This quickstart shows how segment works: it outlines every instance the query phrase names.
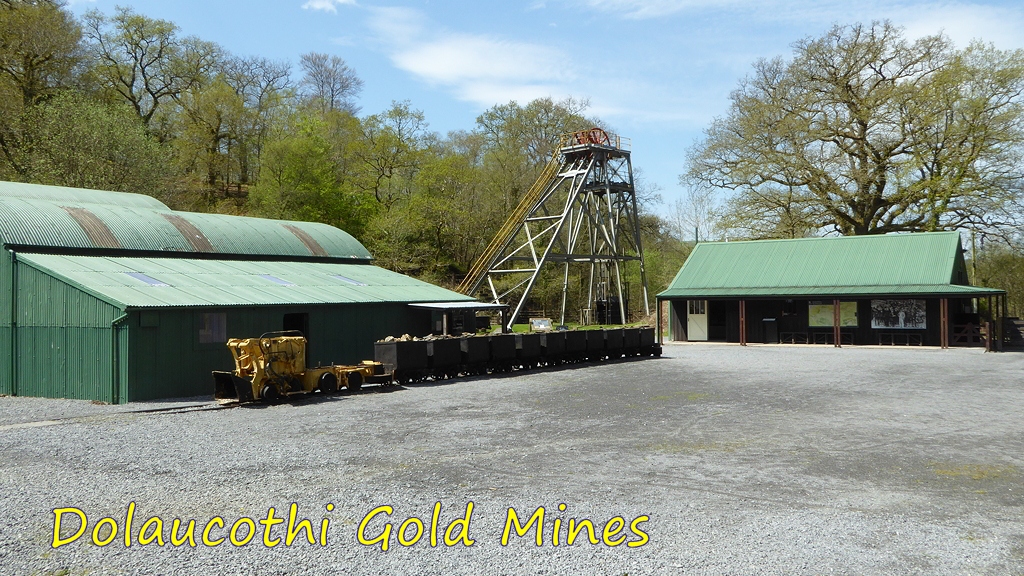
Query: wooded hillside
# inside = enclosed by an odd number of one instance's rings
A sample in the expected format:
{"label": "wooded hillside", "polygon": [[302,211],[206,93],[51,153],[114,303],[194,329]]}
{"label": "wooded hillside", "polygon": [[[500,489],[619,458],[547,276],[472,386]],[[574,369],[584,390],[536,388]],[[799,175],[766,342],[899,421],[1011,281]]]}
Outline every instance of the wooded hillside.
{"label": "wooded hillside", "polygon": [[[293,63],[232,54],[212,41],[185,35],[173,22],[154,19],[122,7],[110,15],[92,11],[77,19],[60,0],[0,0],[0,179],[151,194],[176,209],[319,221],[344,229],[364,243],[382,266],[447,286],[455,286],[547,162],[559,134],[605,124],[588,114],[588,101],[543,99],[495,105],[463,130],[438,135],[412,101],[395,102],[384,111],[362,111],[358,101],[363,82],[339,55],[312,52]],[[680,266],[694,240],[735,239],[945,229],[972,230],[978,240],[977,281],[1006,288],[1021,285],[1021,230],[1024,56],[977,44],[958,52],[941,35],[911,42],[886,23],[837,28],[796,44],[794,59],[761,60],[733,95],[729,114],[715,121],[687,157],[680,149],[681,180],[688,194],[670,210],[660,210],[657,190],[638,182],[651,292],[663,290]],[[535,307],[555,307],[559,291],[540,283]],[[1011,311],[1024,312],[1022,295],[1011,293]]]}

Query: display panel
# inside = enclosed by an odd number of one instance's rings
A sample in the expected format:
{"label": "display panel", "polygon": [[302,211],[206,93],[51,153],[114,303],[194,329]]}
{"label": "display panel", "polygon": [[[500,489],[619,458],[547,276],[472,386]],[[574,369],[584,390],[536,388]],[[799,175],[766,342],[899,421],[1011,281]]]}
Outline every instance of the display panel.
{"label": "display panel", "polygon": [[[833,302],[826,303],[819,301],[809,301],[808,318],[810,327],[834,327],[834,315]],[[840,327],[858,327],[857,308],[857,303],[852,301],[840,302]]]}
{"label": "display panel", "polygon": [[925,300],[909,300],[871,300],[872,313],[871,324],[872,329],[927,329],[927,323],[926,304]]}

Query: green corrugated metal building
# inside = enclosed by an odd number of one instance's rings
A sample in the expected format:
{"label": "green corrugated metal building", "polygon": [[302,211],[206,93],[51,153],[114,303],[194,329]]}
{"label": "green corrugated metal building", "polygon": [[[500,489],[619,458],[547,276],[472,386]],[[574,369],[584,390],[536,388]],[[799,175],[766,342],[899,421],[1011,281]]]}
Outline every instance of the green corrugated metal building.
{"label": "green corrugated metal building", "polygon": [[943,346],[980,343],[979,328],[984,320],[978,313],[978,299],[986,299],[989,311],[998,310],[1005,291],[969,285],[960,237],[957,232],[926,233],[732,242],[699,243],[668,288],[657,296],[659,303],[668,301],[671,339],[697,341],[880,344],[917,344]]}
{"label": "green corrugated metal building", "polygon": [[408,306],[413,303],[472,300],[466,296],[371,265],[370,253],[349,234],[329,225],[172,211],[157,200],[140,195],[0,182],[0,351],[0,394],[88,399],[117,403],[212,394],[211,370],[230,370],[234,362],[224,344],[227,338],[256,336],[269,330],[300,329],[309,337],[308,359],[312,364],[351,363],[373,357],[373,342],[387,335],[431,333],[432,312]]}

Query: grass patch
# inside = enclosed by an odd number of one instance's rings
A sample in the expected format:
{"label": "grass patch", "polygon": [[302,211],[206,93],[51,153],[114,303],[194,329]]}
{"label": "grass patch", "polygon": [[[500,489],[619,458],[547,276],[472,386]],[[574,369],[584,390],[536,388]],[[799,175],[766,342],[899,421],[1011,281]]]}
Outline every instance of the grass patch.
{"label": "grass patch", "polygon": [[1003,479],[1017,476],[1019,472],[1015,466],[1009,465],[984,465],[980,464],[952,465],[936,463],[931,465],[936,475],[954,478],[965,478],[977,481]]}

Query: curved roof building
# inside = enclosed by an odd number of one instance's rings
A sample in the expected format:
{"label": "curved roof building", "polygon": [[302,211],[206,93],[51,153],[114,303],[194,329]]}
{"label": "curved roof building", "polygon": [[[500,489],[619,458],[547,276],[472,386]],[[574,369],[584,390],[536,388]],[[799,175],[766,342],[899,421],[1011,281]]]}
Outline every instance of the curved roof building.
{"label": "curved roof building", "polygon": [[0,394],[90,399],[111,402],[213,395],[212,370],[232,370],[234,361],[224,344],[228,338],[257,336],[269,331],[300,330],[309,338],[307,363],[347,364],[374,357],[373,342],[388,335],[429,334],[435,324],[434,312],[409,306],[416,303],[473,300],[463,295],[372,265],[370,252],[350,234],[327,224],[174,211],[154,198],[133,194],[5,182],[0,182],[0,371]]}

